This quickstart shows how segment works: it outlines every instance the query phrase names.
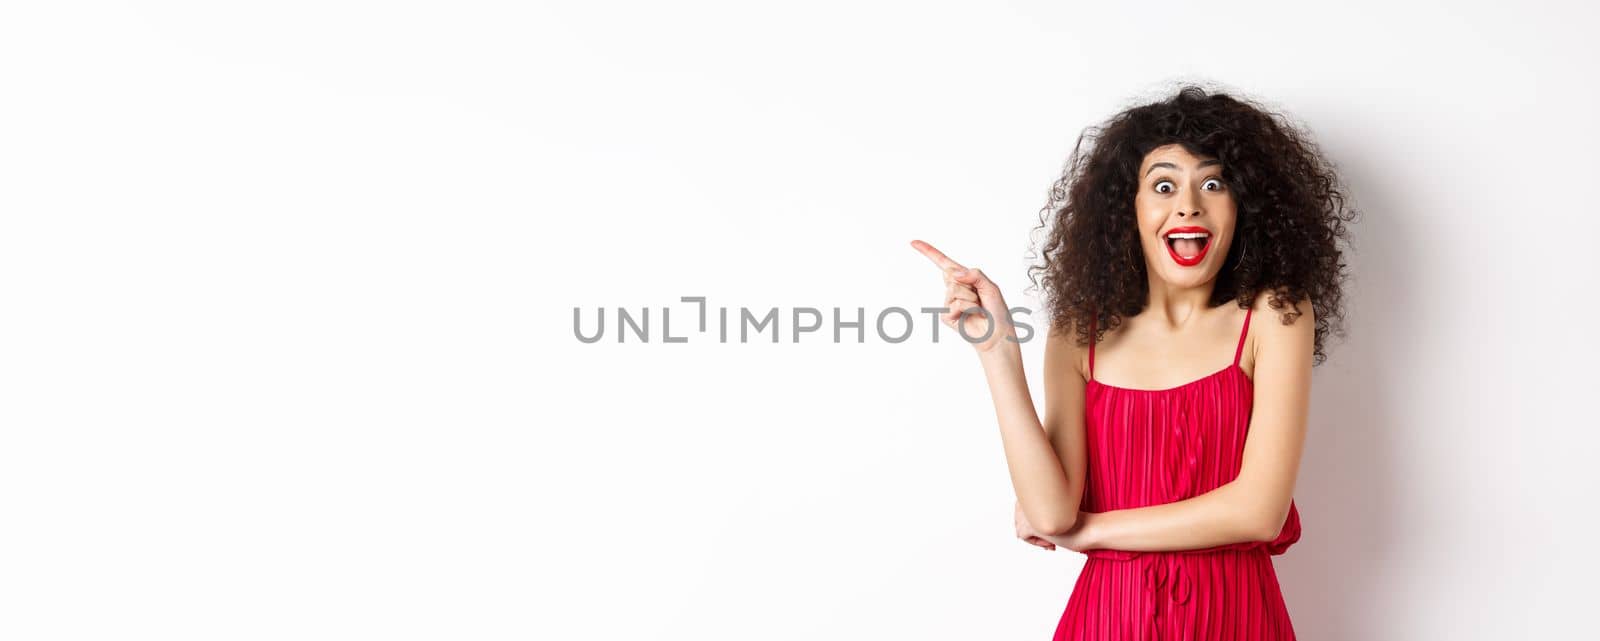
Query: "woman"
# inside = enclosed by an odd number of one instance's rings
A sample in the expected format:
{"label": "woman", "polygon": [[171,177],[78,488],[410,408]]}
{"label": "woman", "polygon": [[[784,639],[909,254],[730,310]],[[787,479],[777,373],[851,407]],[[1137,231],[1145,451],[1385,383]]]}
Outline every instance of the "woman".
{"label": "woman", "polygon": [[1081,137],[1044,210],[1042,263],[1029,270],[1036,284],[1041,273],[1050,326],[1044,356],[1045,415],[1041,422],[1030,397],[1008,308],[997,286],[978,269],[966,269],[921,240],[912,244],[945,272],[947,324],[970,338],[985,369],[1015,493],[1018,537],[1046,549],[1064,546],[1087,556],[1053,639],[1294,639],[1294,633],[1270,557],[1284,552],[1300,535],[1299,513],[1292,497],[1306,431],[1312,367],[1325,361],[1324,339],[1343,334],[1341,241],[1356,213],[1347,209],[1337,175],[1312,142],[1282,118],[1250,102],[1190,86],[1163,101],[1128,109]]}

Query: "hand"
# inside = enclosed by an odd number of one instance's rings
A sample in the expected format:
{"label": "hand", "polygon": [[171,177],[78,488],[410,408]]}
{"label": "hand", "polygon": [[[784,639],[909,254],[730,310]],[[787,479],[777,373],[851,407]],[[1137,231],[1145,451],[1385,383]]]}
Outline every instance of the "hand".
{"label": "hand", "polygon": [[957,329],[983,355],[1001,346],[1017,347],[1018,343],[1009,310],[998,287],[977,268],[968,269],[957,263],[924,241],[914,240],[911,245],[942,270],[946,287],[944,307],[951,309],[941,319],[946,326]]}
{"label": "hand", "polygon": [[1030,544],[1049,550],[1056,550],[1056,545],[1047,539],[1040,533],[1035,530],[1027,520],[1018,500],[1016,505],[1014,518],[1017,537]]}

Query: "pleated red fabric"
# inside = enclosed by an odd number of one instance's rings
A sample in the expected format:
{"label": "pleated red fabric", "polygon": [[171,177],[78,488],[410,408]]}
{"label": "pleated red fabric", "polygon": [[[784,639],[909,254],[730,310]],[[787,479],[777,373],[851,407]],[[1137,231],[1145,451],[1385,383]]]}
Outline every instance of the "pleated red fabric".
{"label": "pleated red fabric", "polygon": [[[1151,552],[1106,549],[1090,550],[1055,632],[1053,641],[1212,641],[1276,641],[1296,638],[1270,556],[1284,553],[1301,536],[1298,509],[1293,502],[1279,535],[1271,542],[1245,542],[1194,550]],[[1093,379],[1094,345],[1090,346],[1086,406],[1088,464],[1083,511],[1100,512],[1169,503],[1204,494],[1238,477],[1253,404],[1253,382],[1239,365],[1252,310],[1247,310],[1232,365],[1184,385],[1160,390],[1129,389],[1103,384]]]}

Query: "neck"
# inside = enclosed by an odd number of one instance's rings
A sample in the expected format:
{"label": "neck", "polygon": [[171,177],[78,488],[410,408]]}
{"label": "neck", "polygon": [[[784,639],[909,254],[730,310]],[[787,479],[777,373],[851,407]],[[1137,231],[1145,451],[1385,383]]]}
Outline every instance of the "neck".
{"label": "neck", "polygon": [[1175,328],[1186,326],[1209,307],[1210,299],[1215,286],[1215,278],[1196,286],[1178,286],[1151,273],[1149,280],[1147,309],[1169,326]]}

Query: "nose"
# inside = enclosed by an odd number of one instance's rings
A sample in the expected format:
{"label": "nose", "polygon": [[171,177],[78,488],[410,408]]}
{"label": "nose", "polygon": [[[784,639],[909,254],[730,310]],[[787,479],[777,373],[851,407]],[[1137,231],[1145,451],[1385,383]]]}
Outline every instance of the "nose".
{"label": "nose", "polygon": [[1200,215],[1202,210],[1199,195],[1193,190],[1185,190],[1186,195],[1177,201],[1177,215],[1180,217],[1186,217],[1192,218]]}

